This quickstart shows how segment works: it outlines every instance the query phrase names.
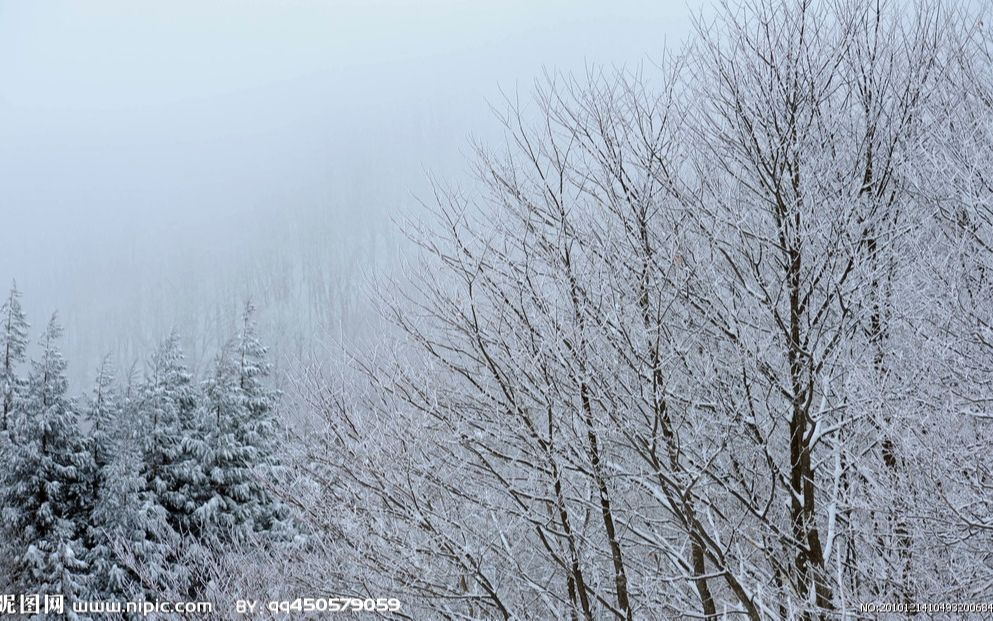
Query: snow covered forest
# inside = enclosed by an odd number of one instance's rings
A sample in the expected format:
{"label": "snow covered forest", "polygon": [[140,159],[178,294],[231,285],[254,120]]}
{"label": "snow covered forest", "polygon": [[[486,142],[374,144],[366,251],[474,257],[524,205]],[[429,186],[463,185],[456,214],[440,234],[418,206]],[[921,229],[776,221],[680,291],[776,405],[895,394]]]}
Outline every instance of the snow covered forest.
{"label": "snow covered forest", "polygon": [[[67,599],[204,599],[215,603],[215,618],[237,618],[235,599],[286,600],[303,597],[397,598],[401,610],[375,614],[394,619],[689,619],[810,620],[879,618],[866,603],[993,603],[993,33],[988,16],[965,3],[832,0],[741,0],[699,19],[687,46],[637,70],[592,68],[579,77],[550,70],[527,97],[495,107],[506,140],[479,143],[468,157],[476,180],[463,186],[437,181],[433,194],[404,228],[411,247],[405,268],[377,278],[368,289],[381,321],[360,344],[271,370],[278,336],[260,331],[252,304],[204,369],[192,372],[174,332],[135,370],[101,364],[92,389],[67,386],[58,318],[26,318],[16,287],[0,309],[0,503],[0,593],[64,593]],[[257,618],[293,618],[267,610]]]}

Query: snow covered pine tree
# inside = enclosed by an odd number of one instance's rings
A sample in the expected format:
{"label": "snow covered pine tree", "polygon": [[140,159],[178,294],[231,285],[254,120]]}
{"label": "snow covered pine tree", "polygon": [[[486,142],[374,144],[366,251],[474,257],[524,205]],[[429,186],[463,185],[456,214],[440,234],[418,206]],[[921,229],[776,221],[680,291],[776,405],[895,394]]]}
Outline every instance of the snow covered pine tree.
{"label": "snow covered pine tree", "polygon": [[270,372],[266,349],[258,339],[254,319],[254,307],[247,302],[242,318],[242,326],[239,335],[223,349],[217,359],[213,377],[205,383],[205,401],[202,423],[204,429],[202,459],[206,468],[209,496],[197,510],[197,516],[205,526],[209,541],[215,545],[239,541],[249,535],[265,534],[264,540],[284,539],[293,532],[287,521],[287,509],[265,488],[265,482],[272,479],[277,463],[275,459],[277,436],[275,408],[280,393],[267,387],[264,381]]}
{"label": "snow covered pine tree", "polygon": [[16,366],[24,362],[28,338],[28,324],[20,303],[20,295],[15,282],[12,286],[6,299],[0,308],[0,408],[2,415],[0,422],[0,447],[5,440],[5,436],[10,431],[16,393],[22,388],[24,383],[16,374]]}
{"label": "snow covered pine tree", "polygon": [[90,425],[86,443],[91,454],[93,470],[88,475],[87,519],[84,535],[88,556],[89,571],[88,596],[95,600],[126,599],[136,594],[139,578],[119,559],[121,543],[135,530],[135,520],[141,515],[136,495],[140,488],[136,455],[130,444],[124,417],[124,400],[116,383],[110,357],[106,356],[99,367],[93,391],[82,417]]}
{"label": "snow covered pine tree", "polygon": [[93,469],[91,455],[80,438],[74,402],[67,397],[66,364],[57,345],[63,332],[54,314],[40,341],[42,349],[40,358],[33,362],[25,396],[18,413],[3,471],[3,530],[12,551],[10,585],[22,593],[62,594],[66,598],[68,618],[74,618],[68,604],[84,592],[87,567],[84,541],[86,512],[84,508],[87,490],[85,474]]}

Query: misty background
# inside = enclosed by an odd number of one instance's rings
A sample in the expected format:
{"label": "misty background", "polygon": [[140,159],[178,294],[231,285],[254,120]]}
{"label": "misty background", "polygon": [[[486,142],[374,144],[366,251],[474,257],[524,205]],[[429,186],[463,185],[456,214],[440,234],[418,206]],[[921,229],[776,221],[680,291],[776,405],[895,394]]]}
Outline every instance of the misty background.
{"label": "misty background", "polygon": [[256,301],[263,335],[280,360],[317,355],[328,342],[362,335],[373,315],[364,286],[371,274],[394,271],[402,262],[405,241],[395,222],[418,215],[418,198],[430,198],[429,175],[450,184],[468,182],[470,137],[492,145],[502,140],[502,129],[491,110],[506,94],[526,100],[544,69],[582,74],[589,64],[634,68],[678,46],[689,31],[694,8],[680,2],[598,1],[319,0],[210,1],[158,3],[108,2],[0,2],[0,284],[5,289],[15,277],[36,336],[56,308],[66,328],[65,350],[75,391],[92,377],[99,357],[111,352],[125,371],[174,327],[181,331],[191,365],[198,370],[228,335],[246,297]]}

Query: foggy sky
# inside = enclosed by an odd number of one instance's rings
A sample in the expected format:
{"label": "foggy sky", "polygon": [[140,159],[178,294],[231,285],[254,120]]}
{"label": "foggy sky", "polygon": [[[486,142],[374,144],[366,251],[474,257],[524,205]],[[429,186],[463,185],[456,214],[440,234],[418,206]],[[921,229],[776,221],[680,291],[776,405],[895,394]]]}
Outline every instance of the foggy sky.
{"label": "foggy sky", "polygon": [[377,242],[390,246],[394,215],[417,208],[414,197],[427,194],[427,174],[455,183],[467,173],[468,138],[495,141],[501,135],[489,107],[504,92],[527,94],[544,67],[581,73],[586,63],[635,66],[680,43],[689,30],[691,11],[683,2],[564,0],[324,0],[118,2],[0,1],[0,287],[16,278],[36,333],[56,308],[65,322],[71,364],[86,367],[117,338],[137,339],[139,350],[163,336],[160,332],[219,300],[232,307],[267,283],[251,275],[310,244],[304,262],[326,263],[327,279],[349,266],[348,257]]}

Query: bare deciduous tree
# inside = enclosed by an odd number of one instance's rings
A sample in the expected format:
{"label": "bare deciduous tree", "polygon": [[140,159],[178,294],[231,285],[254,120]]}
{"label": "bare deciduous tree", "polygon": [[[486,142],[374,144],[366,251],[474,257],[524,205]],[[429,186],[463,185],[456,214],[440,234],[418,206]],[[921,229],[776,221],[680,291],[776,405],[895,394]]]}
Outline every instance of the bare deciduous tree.
{"label": "bare deciduous tree", "polygon": [[988,447],[993,350],[990,274],[993,117],[989,31],[970,13],[945,6],[765,0],[725,7],[713,25],[700,23],[697,43],[653,72],[590,72],[583,81],[548,75],[529,109],[512,101],[503,117],[510,143],[506,151],[477,150],[478,186],[436,193],[435,222],[411,230],[424,252],[412,286],[390,288],[383,305],[396,329],[382,350],[357,357],[358,377],[309,377],[304,391],[325,425],[308,459],[321,500],[300,505],[323,540],[328,580],[356,593],[402,595],[407,613],[456,618],[676,618],[823,619],[850,614],[863,601],[920,601],[989,596],[987,549],[993,516]]}

